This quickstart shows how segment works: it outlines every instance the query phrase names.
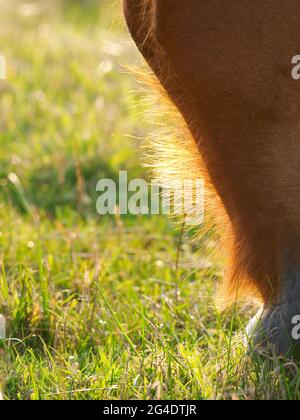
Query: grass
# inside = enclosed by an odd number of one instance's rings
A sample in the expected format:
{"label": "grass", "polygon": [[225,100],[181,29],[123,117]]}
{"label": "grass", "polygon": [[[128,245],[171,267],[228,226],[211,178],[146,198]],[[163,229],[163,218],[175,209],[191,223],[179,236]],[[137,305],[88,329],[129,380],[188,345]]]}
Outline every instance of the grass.
{"label": "grass", "polygon": [[123,27],[119,7],[108,0],[56,0],[35,2],[25,5],[21,2],[0,0],[2,22],[0,28],[0,51],[7,59],[7,81],[0,81],[0,312],[6,317],[8,339],[0,343],[0,379],[4,399],[299,399],[299,369],[286,361],[249,357],[237,335],[252,314],[250,309],[233,309],[221,315],[214,307],[215,289],[223,274],[217,261],[202,256],[214,254],[215,242],[210,234],[203,235],[196,250],[186,232],[179,244],[180,232],[166,217],[99,217],[95,209],[97,181],[102,177],[117,179],[119,170],[128,170],[131,177],[148,177],[140,163],[140,140],[154,127],[145,117],[148,111],[138,87],[124,70],[122,63],[137,61],[137,54]]}

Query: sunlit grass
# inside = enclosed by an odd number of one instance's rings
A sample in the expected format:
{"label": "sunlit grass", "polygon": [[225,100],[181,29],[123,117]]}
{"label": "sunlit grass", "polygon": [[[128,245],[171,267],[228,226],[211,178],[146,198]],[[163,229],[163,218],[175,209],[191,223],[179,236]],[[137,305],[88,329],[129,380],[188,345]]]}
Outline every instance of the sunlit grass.
{"label": "sunlit grass", "polygon": [[3,22],[0,27],[0,53],[7,58],[7,81],[0,81],[0,263],[0,311],[7,320],[7,340],[0,342],[0,382],[6,399],[95,399],[110,398],[247,399],[298,398],[299,373],[296,366],[283,362],[246,357],[242,342],[234,337],[252,313],[239,310],[221,314],[214,307],[215,288],[222,275],[219,267],[201,254],[212,254],[215,244],[209,234],[204,235],[196,251],[187,235],[183,236],[177,265],[179,231],[164,217],[99,218],[95,211],[96,183],[102,177],[117,179],[119,170],[128,170],[132,177],[147,176],[140,164],[139,140],[153,127],[141,117],[146,110],[136,86],[121,64],[136,59],[136,52],[122,28],[116,6],[110,1],[62,1],[56,0],[24,3],[0,0]]}

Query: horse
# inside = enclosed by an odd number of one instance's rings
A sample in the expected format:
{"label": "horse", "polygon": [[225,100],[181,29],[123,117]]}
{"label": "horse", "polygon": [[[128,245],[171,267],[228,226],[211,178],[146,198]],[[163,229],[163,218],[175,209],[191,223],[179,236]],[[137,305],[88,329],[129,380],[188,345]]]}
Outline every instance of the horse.
{"label": "horse", "polygon": [[[260,301],[260,312],[250,323],[247,332],[257,347],[270,346],[277,354],[288,355],[300,351],[299,337],[293,334],[294,320],[300,313],[300,85],[300,81],[292,77],[293,61],[300,49],[299,0],[232,0],[227,2],[222,0],[123,0],[126,22],[133,39],[172,104],[179,112],[192,138],[194,147],[187,147],[191,156],[178,153],[177,158],[180,167],[186,169],[188,178],[197,166],[191,162],[203,161],[203,173],[192,174],[196,177],[203,175],[215,191],[219,206],[224,214],[223,224],[230,233],[227,245],[229,258],[222,289],[224,301],[229,305],[239,299]],[[168,152],[166,151],[164,166],[168,165]]]}

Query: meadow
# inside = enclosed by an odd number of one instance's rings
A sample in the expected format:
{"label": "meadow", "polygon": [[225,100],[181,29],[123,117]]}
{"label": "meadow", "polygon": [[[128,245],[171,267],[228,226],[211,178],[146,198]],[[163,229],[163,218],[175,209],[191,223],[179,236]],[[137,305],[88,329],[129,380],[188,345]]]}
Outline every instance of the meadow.
{"label": "meadow", "polygon": [[229,399],[233,400],[272,399],[299,399],[300,371],[294,363],[282,360],[264,359],[247,354],[239,334],[256,308],[234,307],[221,314],[213,303],[216,289],[222,277],[222,264],[215,257],[215,234],[205,232],[195,245],[192,234],[181,229],[166,216],[99,216],[96,211],[96,182],[102,178],[118,179],[119,170],[125,170],[133,177],[150,178],[142,163],[142,140],[155,128],[151,118],[151,105],[143,99],[145,91],[128,72],[125,65],[139,63],[140,59],[124,25],[119,1],[99,0],[49,0],[29,2],[0,0],[1,19],[0,32],[0,53],[6,57],[7,79],[0,83],[0,312],[7,319],[7,338],[0,343],[0,385],[4,399]]}

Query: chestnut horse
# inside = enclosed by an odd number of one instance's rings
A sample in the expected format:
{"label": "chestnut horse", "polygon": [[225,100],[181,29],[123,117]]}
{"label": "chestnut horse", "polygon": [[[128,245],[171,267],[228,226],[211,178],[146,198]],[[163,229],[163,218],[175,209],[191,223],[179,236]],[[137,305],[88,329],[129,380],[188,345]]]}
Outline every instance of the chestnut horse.
{"label": "chestnut horse", "polygon": [[300,0],[229,0],[124,0],[125,15],[130,32],[139,49],[173,103],[182,115],[195,143],[194,160],[200,155],[204,162],[207,176],[214,187],[226,212],[233,239],[230,275],[225,280],[226,299],[259,297],[263,304],[260,318],[253,334],[257,338],[263,331],[279,353],[288,353],[293,347],[300,350],[300,342],[293,338],[293,317],[300,313],[300,83],[291,77],[292,59],[300,50]]}

